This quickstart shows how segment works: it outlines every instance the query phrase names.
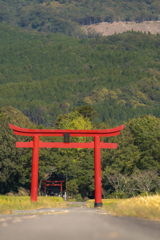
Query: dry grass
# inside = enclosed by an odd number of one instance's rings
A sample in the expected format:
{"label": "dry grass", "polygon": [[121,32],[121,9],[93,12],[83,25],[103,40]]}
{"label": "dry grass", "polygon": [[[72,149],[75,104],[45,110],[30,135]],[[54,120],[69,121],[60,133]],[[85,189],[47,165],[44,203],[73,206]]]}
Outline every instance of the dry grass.
{"label": "dry grass", "polygon": [[[127,216],[137,217],[145,219],[160,221],[160,195],[156,194],[158,195],[151,196],[147,196],[143,197],[140,196],[128,199],[106,199],[102,201],[103,203],[103,209],[107,210],[107,212],[115,215],[118,216],[124,215]],[[93,207],[94,202],[92,201],[88,201],[88,205],[89,207]]]}
{"label": "dry grass", "polygon": [[65,203],[63,200],[63,198],[57,197],[38,197],[38,201],[34,203],[31,203],[30,198],[29,196],[0,196],[0,214],[11,214],[13,210],[27,210],[43,208],[52,208],[61,207],[65,207],[66,204]]}

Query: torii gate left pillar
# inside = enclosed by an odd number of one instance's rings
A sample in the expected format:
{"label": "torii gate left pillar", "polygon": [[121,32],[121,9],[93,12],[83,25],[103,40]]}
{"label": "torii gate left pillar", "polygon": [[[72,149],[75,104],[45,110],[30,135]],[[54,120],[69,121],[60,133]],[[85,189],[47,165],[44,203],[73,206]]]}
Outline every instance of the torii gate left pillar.
{"label": "torii gate left pillar", "polygon": [[[101,179],[101,167],[100,148],[117,148],[117,143],[104,143],[100,141],[100,137],[108,137],[115,136],[119,135],[121,130],[124,129],[124,125],[120,126],[116,128],[101,130],[61,130],[49,129],[51,130],[45,129],[30,129],[20,128],[13,125],[9,124],[10,128],[13,129],[14,133],[17,135],[29,136],[33,136],[33,141],[27,142],[17,142],[15,147],[29,148],[33,148],[32,161],[32,166],[31,189],[31,202],[37,202],[38,180],[38,176],[39,154],[39,148],[94,148],[94,155],[95,177],[95,207],[102,207],[102,202]],[[64,136],[64,142],[45,142],[39,141],[39,136],[51,136],[60,137]],[[94,142],[76,143],[78,142],[70,142],[70,137],[94,137]]]}

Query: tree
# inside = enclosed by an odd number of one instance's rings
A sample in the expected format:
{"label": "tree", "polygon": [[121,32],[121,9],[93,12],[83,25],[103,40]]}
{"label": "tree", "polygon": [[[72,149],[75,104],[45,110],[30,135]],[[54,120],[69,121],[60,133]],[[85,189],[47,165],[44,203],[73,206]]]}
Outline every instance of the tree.
{"label": "tree", "polygon": [[112,173],[114,174],[106,174],[106,179],[108,182],[114,189],[117,193],[122,191],[123,192],[127,191],[126,190],[126,187],[128,183],[128,179],[127,175],[123,175],[117,172]]}
{"label": "tree", "polygon": [[155,189],[160,187],[160,178],[156,170],[142,170],[144,171],[139,171],[132,175],[131,179],[132,185],[132,189],[133,187],[134,191],[139,191],[137,192],[143,193],[148,192],[155,191]]}
{"label": "tree", "polygon": [[[70,192],[72,195],[77,193],[77,188],[79,192],[83,197],[84,197],[86,193],[92,190],[93,190],[94,180],[94,165],[93,150],[85,149],[60,149],[56,150],[51,150],[54,152],[55,156],[54,155],[56,171],[61,172],[66,176],[67,180],[67,188]],[[89,119],[90,118],[85,117],[85,118],[76,111],[64,116],[59,116],[56,123],[59,129],[91,129],[94,127]],[[86,142],[89,140],[85,137],[72,137],[71,140],[73,142]]]}
{"label": "tree", "polygon": [[[31,128],[37,128],[34,124],[30,122],[28,118],[24,116],[21,112],[11,107],[7,107],[9,108],[4,108],[0,109],[0,194],[4,194],[11,191],[17,191],[19,187],[23,187],[30,190],[31,178],[32,152],[32,150],[28,148],[29,149],[17,148],[15,147],[15,143],[21,141],[28,141],[32,139],[29,137],[25,137],[14,135],[13,131],[9,127],[9,123],[16,125],[20,127]],[[44,177],[45,173],[50,170],[50,165],[48,162],[48,156],[46,150],[40,150],[39,165],[39,182]]]}
{"label": "tree", "polygon": [[90,118],[88,119],[93,120],[96,116],[97,118],[98,114],[95,110],[94,107],[87,105],[86,106],[82,106],[75,109],[75,111],[76,111],[85,118]]}

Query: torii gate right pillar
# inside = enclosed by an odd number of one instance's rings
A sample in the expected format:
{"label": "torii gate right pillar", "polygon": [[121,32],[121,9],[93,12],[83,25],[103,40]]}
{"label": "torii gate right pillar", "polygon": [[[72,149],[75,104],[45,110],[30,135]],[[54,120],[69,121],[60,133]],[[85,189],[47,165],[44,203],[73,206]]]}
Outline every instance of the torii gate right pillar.
{"label": "torii gate right pillar", "polygon": [[97,207],[102,207],[102,198],[101,181],[101,164],[100,147],[100,138],[99,136],[95,136],[94,139],[94,159],[95,175],[95,202],[94,206]]}

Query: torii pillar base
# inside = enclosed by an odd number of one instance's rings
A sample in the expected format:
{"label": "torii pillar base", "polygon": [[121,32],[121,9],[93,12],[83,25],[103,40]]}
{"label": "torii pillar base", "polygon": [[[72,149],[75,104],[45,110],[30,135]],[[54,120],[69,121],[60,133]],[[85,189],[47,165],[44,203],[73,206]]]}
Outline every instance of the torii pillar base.
{"label": "torii pillar base", "polygon": [[97,208],[98,207],[100,208],[104,205],[102,203],[94,203],[94,207]]}

